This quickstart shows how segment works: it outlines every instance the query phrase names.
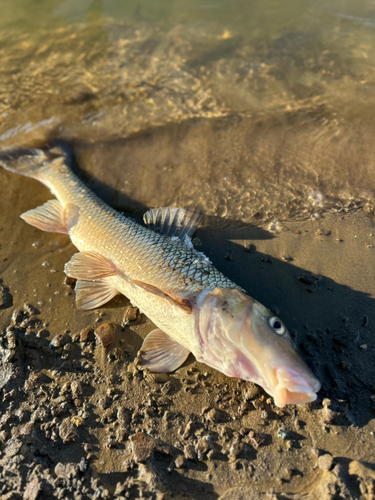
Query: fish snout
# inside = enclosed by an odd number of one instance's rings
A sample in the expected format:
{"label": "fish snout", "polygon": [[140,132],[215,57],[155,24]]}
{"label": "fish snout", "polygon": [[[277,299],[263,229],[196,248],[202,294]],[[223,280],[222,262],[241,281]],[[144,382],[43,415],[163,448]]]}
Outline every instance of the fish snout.
{"label": "fish snout", "polygon": [[299,373],[293,369],[283,366],[275,369],[275,376],[277,383],[274,389],[274,396],[275,404],[280,407],[283,407],[287,404],[301,404],[315,401],[317,397],[317,393],[321,387],[319,380],[311,373]]}

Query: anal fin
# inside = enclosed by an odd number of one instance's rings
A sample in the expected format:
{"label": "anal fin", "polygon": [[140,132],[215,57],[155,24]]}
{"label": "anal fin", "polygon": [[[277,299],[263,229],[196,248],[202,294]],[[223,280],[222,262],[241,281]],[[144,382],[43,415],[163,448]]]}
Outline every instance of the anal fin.
{"label": "anal fin", "polygon": [[98,280],[117,274],[116,266],[109,260],[95,252],[86,251],[88,252],[81,252],[74,254],[69,262],[65,264],[64,270],[67,276],[78,279],[91,281]]}
{"label": "anal fin", "polygon": [[43,231],[68,234],[68,229],[65,210],[61,203],[57,200],[49,200],[41,206],[26,212],[21,215],[21,218],[31,225]]}
{"label": "anal fin", "polygon": [[97,308],[108,302],[119,293],[109,282],[107,279],[102,279],[95,281],[88,281],[78,280],[75,287],[76,297],[76,304],[78,309],[87,310]]}
{"label": "anal fin", "polygon": [[137,356],[137,364],[143,368],[147,368],[152,372],[172,372],[182,365],[187,358],[190,352],[189,350],[175,341],[168,335],[159,329],[155,329],[145,339]]}

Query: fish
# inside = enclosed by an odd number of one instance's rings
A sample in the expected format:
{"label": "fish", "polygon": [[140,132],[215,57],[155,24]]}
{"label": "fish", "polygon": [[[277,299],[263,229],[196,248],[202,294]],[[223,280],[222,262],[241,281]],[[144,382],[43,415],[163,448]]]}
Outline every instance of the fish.
{"label": "fish", "polygon": [[12,146],[0,149],[0,166],[11,172],[35,179],[48,187],[55,198],[20,215],[25,222],[44,231],[67,234],[78,250],[65,265],[66,276],[77,279],[75,288],[77,309],[87,310],[100,307],[119,294],[123,294],[158,327],[147,335],[137,355],[136,363],[140,370],[148,368],[151,372],[172,372],[178,369],[192,353],[197,360],[231,377],[235,377],[258,384],[271,396],[278,407],[283,407],[287,404],[300,404],[315,401],[321,385],[297,350],[289,331],[281,320],[218,270],[205,255],[194,248],[191,239],[201,220],[200,210],[171,207],[152,208],[144,216],[144,225],[118,212],[106,204],[89,189],[74,171],[69,156],[63,148],[37,149]]}

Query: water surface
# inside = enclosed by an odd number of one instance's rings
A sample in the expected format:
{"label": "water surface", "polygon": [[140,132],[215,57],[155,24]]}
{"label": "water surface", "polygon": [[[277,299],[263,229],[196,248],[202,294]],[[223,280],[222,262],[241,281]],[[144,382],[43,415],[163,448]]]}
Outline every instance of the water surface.
{"label": "water surface", "polygon": [[206,213],[259,224],[278,218],[286,220],[315,216],[327,210],[346,211],[359,208],[372,212],[375,198],[374,145],[374,48],[375,10],[372,2],[324,1],[253,2],[196,1],[39,1],[4,2],[0,25],[0,145],[42,143],[62,137],[75,146],[83,169],[133,200],[120,208],[131,209],[136,205],[153,206],[167,203],[200,205]]}

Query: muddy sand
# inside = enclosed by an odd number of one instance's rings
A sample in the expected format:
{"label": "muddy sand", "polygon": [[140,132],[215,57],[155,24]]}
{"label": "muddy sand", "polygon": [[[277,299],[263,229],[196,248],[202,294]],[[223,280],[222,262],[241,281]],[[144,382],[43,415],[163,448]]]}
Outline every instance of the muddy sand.
{"label": "muddy sand", "polygon": [[[242,499],[295,499],[374,498],[375,472],[375,382],[374,361],[375,228],[373,215],[358,211],[331,213],[304,220],[257,225],[215,217],[206,217],[194,238],[195,245],[209,256],[217,267],[282,317],[291,330],[302,353],[323,384],[316,403],[278,409],[265,392],[256,385],[228,377],[194,360],[192,355],[176,373],[158,375],[136,370],[134,361],[142,340],[154,326],[122,297],[95,311],[77,311],[74,304],[74,283],[66,279],[62,267],[75,251],[67,236],[42,232],[25,224],[18,215],[52,198],[49,191],[37,182],[1,171],[1,248],[1,343],[0,492],[3,499],[69,498]],[[115,200],[119,193],[106,186],[106,197]],[[143,211],[134,186],[134,206]],[[100,193],[103,186],[98,179],[92,186]]]}

